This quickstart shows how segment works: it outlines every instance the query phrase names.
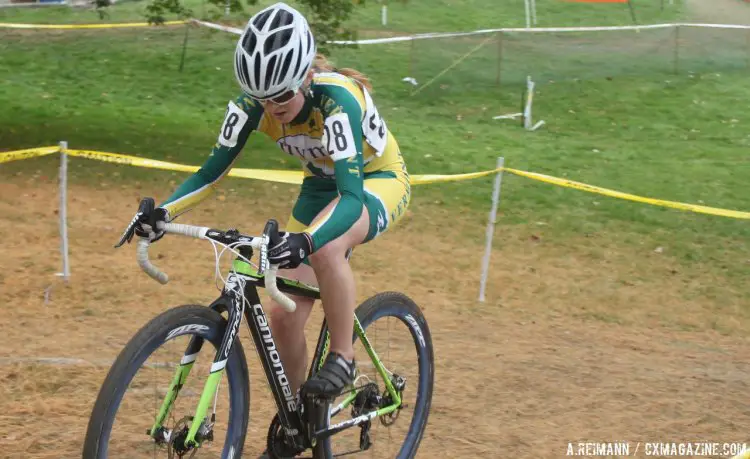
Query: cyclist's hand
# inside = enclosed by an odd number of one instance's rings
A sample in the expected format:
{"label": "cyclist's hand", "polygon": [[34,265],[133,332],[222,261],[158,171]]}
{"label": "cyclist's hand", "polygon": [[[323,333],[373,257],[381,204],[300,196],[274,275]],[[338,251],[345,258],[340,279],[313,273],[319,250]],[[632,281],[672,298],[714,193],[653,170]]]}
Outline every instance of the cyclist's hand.
{"label": "cyclist's hand", "polygon": [[161,221],[164,222],[168,221],[168,214],[165,208],[155,208],[155,202],[153,198],[147,197],[142,200],[138,210],[123,234],[119,242],[115,246],[115,248],[122,246],[126,242],[130,243],[134,235],[141,237],[147,238],[152,242],[159,240],[165,232],[157,230],[157,222]]}
{"label": "cyclist's hand", "polygon": [[306,257],[312,253],[312,241],[310,236],[306,233],[280,233],[280,238],[270,242],[270,247],[268,251],[268,260],[271,264],[278,265],[283,269],[293,269],[299,266]]}

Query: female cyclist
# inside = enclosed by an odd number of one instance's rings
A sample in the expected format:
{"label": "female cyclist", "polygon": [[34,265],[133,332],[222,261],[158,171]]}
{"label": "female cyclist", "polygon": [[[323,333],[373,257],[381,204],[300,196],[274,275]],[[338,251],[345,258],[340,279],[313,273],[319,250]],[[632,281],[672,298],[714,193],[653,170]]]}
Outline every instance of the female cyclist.
{"label": "female cyclist", "polygon": [[162,204],[147,215],[137,216],[136,234],[156,240],[162,236],[154,231],[156,220],[170,221],[207,197],[220,179],[229,171],[252,131],[265,132],[285,153],[300,158],[304,171],[303,183],[279,244],[269,248],[269,262],[289,270],[284,276],[319,286],[324,311],[331,335],[330,351],[320,371],[305,383],[307,352],[304,331],[314,300],[296,296],[297,310],[290,314],[274,303],[269,312],[272,331],[292,388],[296,392],[304,382],[304,390],[311,393],[336,394],[353,382],[355,366],[352,342],[355,282],[348,260],[349,250],[373,239],[399,220],[410,202],[410,180],[398,146],[370,97],[371,84],[363,74],[351,69],[334,70],[326,59],[316,53],[316,45],[306,20],[298,11],[283,3],[277,3],[260,11],[249,20],[237,44],[234,57],[234,71],[243,94],[229,102],[217,141],[203,167],[190,177]]}

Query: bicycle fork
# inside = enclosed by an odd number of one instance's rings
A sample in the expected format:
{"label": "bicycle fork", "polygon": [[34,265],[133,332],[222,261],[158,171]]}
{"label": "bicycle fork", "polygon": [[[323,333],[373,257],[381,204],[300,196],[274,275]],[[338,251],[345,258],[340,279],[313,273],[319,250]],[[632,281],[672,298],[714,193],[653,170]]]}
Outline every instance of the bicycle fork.
{"label": "bicycle fork", "polygon": [[[197,435],[204,425],[209,405],[218,397],[218,388],[233,344],[238,335],[245,306],[245,298],[243,294],[237,292],[244,292],[245,282],[242,277],[231,273],[226,282],[225,298],[229,299],[230,306],[227,310],[228,314],[228,324],[220,347],[216,353],[207,379],[184,442],[184,447],[195,447],[204,439]],[[163,432],[163,425],[182,387],[185,382],[204,343],[205,339],[194,335],[190,341],[171,382],[164,400],[153,425],[148,434],[156,439],[159,432]],[[212,309],[218,309],[223,302],[214,302]],[[212,415],[211,423],[215,422],[215,411]]]}

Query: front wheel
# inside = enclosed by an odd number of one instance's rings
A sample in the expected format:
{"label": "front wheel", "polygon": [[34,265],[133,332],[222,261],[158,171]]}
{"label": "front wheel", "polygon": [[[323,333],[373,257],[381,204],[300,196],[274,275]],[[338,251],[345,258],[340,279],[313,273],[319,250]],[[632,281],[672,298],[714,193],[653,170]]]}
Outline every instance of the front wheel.
{"label": "front wheel", "polygon": [[382,362],[387,377],[401,396],[401,404],[397,410],[372,419],[358,426],[349,428],[318,442],[313,449],[313,456],[317,459],[326,459],[346,453],[367,451],[367,457],[398,458],[413,458],[416,454],[426,427],[431,404],[434,380],[434,355],[429,327],[419,307],[409,298],[401,293],[387,292],[373,296],[357,308],[356,315],[366,336],[369,347],[354,334],[358,370],[353,392],[343,394],[320,409],[315,421],[315,432],[393,404],[393,399],[386,388],[384,379],[377,368],[376,361]]}
{"label": "front wheel", "polygon": [[[186,448],[184,441],[209,374],[216,351],[220,346],[228,322],[218,313],[206,307],[187,305],[168,310],[147,323],[129,342],[116,359],[104,381],[92,411],[83,447],[83,459],[104,459],[110,457],[163,457],[168,458],[211,457],[234,458],[241,457],[249,416],[249,382],[244,352],[239,340],[235,340],[224,368],[227,384],[217,383],[212,403],[207,412],[207,419],[201,427],[199,447]],[[212,346],[202,346],[206,341]]]}

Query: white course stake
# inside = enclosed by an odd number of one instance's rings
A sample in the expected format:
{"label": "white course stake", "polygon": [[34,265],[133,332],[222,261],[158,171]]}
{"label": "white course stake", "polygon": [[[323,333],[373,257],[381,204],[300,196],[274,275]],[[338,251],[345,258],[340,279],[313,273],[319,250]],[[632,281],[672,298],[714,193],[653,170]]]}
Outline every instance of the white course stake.
{"label": "white course stake", "polygon": [[497,210],[499,203],[502,178],[502,169],[504,166],[504,157],[498,157],[497,166],[498,171],[495,180],[492,198],[492,206],[486,232],[486,244],[485,251],[482,263],[482,269],[480,285],[479,302],[485,302],[485,297],[486,283],[488,274],[490,257],[492,249],[492,240],[497,219]]}
{"label": "white course stake", "polygon": [[386,26],[387,24],[387,5],[385,4],[382,5],[381,14],[381,21],[383,26]]}
{"label": "white course stake", "polygon": [[533,96],[534,84],[530,76],[527,76],[527,94],[525,107],[524,114],[524,126],[528,131],[531,127],[532,118],[532,110]]}
{"label": "white course stake", "polygon": [[66,204],[67,200],[67,156],[66,151],[68,147],[66,140],[59,143],[60,149],[60,172],[59,170],[60,198],[59,221],[61,241],[61,253],[63,265],[63,271],[57,275],[62,276],[64,281],[68,282],[70,276],[70,272],[68,252],[67,214]]}
{"label": "white course stake", "polygon": [[523,116],[524,126],[526,130],[533,131],[537,130],[546,123],[542,120],[533,125],[532,116],[532,110],[534,94],[535,84],[529,75],[527,78],[527,89],[526,102],[524,111]]}
{"label": "white course stake", "polygon": [[493,119],[499,120],[504,119],[509,119],[513,120],[519,117],[523,116],[523,113],[513,113],[515,114],[501,115],[493,117]]}

